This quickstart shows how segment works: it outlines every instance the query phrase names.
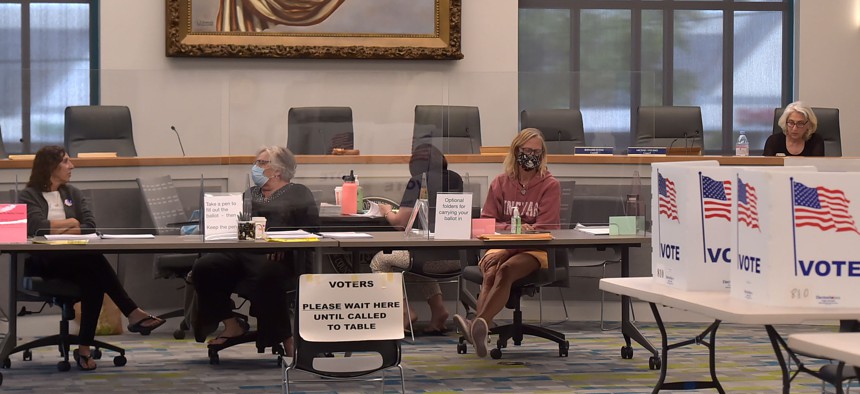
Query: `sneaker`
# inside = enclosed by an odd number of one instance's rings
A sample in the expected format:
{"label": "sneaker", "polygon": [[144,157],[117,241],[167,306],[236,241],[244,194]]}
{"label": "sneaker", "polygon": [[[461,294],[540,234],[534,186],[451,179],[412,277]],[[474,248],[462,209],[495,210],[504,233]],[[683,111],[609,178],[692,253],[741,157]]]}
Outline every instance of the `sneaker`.
{"label": "sneaker", "polygon": [[458,314],[455,314],[453,318],[455,324],[458,328],[458,330],[468,343],[473,344],[473,339],[471,334],[472,322],[464,318]]}
{"label": "sneaker", "polygon": [[471,334],[476,353],[479,357],[483,358],[487,356],[488,350],[487,344],[488,342],[489,327],[485,319],[479,317],[471,324]]}

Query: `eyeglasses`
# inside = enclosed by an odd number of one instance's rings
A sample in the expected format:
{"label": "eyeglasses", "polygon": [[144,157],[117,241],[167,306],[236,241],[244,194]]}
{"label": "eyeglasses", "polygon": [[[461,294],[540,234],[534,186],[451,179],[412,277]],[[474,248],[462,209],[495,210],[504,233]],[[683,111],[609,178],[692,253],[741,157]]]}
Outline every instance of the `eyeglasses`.
{"label": "eyeglasses", "polygon": [[808,121],[800,121],[796,122],[791,120],[787,120],[789,121],[786,121],[786,126],[789,127],[803,127],[807,125]]}
{"label": "eyeglasses", "polygon": [[541,149],[520,148],[519,147],[519,152],[524,154],[540,156],[543,152],[542,149]]}
{"label": "eyeglasses", "polygon": [[271,162],[268,160],[261,160],[257,159],[259,160],[255,160],[254,164],[258,166],[259,167],[261,167],[269,164]]}

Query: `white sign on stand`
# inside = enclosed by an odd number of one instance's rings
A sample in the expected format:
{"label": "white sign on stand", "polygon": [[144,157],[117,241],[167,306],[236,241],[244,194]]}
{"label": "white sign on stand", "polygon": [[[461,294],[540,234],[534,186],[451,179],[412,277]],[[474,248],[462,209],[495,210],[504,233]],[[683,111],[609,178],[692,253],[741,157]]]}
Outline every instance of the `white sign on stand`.
{"label": "white sign on stand", "polygon": [[734,240],[738,259],[732,270],[732,296],[769,305],[807,307],[859,307],[860,303],[855,291],[860,283],[860,259],[856,246],[860,240],[860,232],[855,218],[860,217],[860,173],[826,173],[804,172],[800,169],[790,172],[759,169],[743,169],[737,173],[738,182],[758,200],[754,210],[740,199],[735,210],[740,222]]}
{"label": "white sign on stand", "polygon": [[243,208],[243,197],[241,193],[205,193],[204,196],[204,240],[223,240],[238,239],[238,216]]}
{"label": "white sign on stand", "polygon": [[339,342],[400,339],[404,338],[403,323],[403,285],[401,273],[369,273],[365,274],[302,274],[299,280],[298,306],[299,320],[298,333],[304,340],[314,342]]}
{"label": "white sign on stand", "polygon": [[471,239],[472,197],[472,193],[437,193],[435,220],[435,239]]}

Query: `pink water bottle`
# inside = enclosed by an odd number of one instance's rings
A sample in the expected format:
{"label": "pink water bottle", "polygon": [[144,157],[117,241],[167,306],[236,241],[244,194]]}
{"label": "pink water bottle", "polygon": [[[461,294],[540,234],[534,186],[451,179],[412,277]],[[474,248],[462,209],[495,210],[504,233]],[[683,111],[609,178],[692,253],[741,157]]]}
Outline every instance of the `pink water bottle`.
{"label": "pink water bottle", "polygon": [[341,210],[342,214],[357,214],[357,185],[355,182],[355,177],[352,169],[349,174],[342,177],[343,180],[341,196]]}

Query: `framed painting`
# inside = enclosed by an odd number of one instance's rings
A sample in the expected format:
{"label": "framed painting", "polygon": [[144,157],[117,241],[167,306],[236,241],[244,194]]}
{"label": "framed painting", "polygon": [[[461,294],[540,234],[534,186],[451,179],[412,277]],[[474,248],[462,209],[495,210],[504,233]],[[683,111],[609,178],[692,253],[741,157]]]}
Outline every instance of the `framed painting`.
{"label": "framed painting", "polygon": [[166,0],[166,55],[170,57],[256,57],[301,58],[407,59],[462,59],[461,46],[461,0]]}

